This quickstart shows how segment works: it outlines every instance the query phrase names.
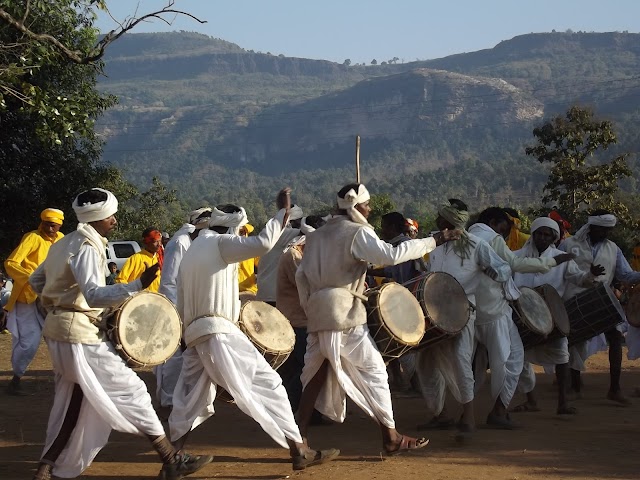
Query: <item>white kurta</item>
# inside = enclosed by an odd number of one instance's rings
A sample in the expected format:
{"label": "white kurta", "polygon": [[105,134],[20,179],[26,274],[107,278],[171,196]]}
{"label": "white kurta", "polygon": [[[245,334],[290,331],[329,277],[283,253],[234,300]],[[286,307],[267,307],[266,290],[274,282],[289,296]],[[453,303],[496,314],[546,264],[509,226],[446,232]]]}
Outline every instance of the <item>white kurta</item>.
{"label": "white kurta", "polygon": [[[472,363],[476,344],[475,333],[475,311],[462,332],[452,339],[425,349],[419,352],[417,371],[423,395],[430,410],[436,414],[440,413],[444,407],[445,385],[459,403],[466,404],[474,399],[474,378]],[[485,275],[484,270],[490,268],[497,273],[497,280],[503,282],[510,278],[511,272],[509,267],[491,248],[488,243],[469,233],[469,239],[473,242],[469,254],[469,258],[461,259],[454,251],[451,243],[439,246],[429,255],[429,272],[444,272],[450,274],[461,284],[470,302],[475,305],[476,301],[475,295],[479,284]]]}
{"label": "white kurta", "polygon": [[[572,259],[555,267],[546,273],[514,273],[514,280],[517,286],[533,288],[546,284],[553,286],[561,297],[565,296],[568,284],[588,287],[592,285],[595,277],[589,272],[582,271]],[[534,390],[536,382],[535,373],[531,364],[538,364],[550,370],[549,366],[564,364],[569,362],[569,355],[567,337],[561,337],[529,349],[525,353],[525,364],[520,378],[519,389],[526,394]],[[542,254],[538,254],[534,246],[529,254],[534,258],[541,257],[553,257],[565,253],[551,245]],[[513,253],[520,257],[524,257],[528,254],[523,248]]]}
{"label": "white kurta", "polygon": [[[309,332],[307,336],[307,347],[301,379],[304,388],[314,377],[325,360],[329,361],[331,367],[328,376],[316,402],[315,408],[337,422],[344,421],[346,410],[346,396],[350,397],[360,408],[382,425],[389,428],[395,427],[386,367],[382,358],[363,318],[361,324],[342,330],[322,330]],[[431,238],[404,242],[395,247],[379,239],[373,230],[367,227],[361,229],[356,233],[350,248],[350,254],[354,259],[381,265],[393,265],[421,257],[435,248],[435,240]],[[304,260],[296,275],[302,307],[307,308],[309,298],[324,287],[323,283],[331,272],[306,271]],[[310,322],[317,317],[318,312],[313,312],[313,318],[306,309]]]}
{"label": "white kurta", "polygon": [[284,210],[281,210],[257,236],[245,237],[208,231],[202,232],[185,254],[180,269],[178,287],[178,308],[183,316],[187,348],[183,353],[183,365],[173,398],[174,405],[169,420],[172,439],[176,440],[195,428],[212,415],[217,384],[228,391],[242,411],[253,418],[280,445],[287,448],[287,439],[298,442],[302,440],[293,416],[288,398],[280,377],[266,361],[237,325],[240,312],[238,294],[237,263],[264,254],[275,245],[280,235]]}
{"label": "white kurta", "polygon": [[[192,243],[190,234],[196,229],[192,224],[185,224],[176,232],[166,246],[164,253],[164,260],[161,273],[159,292],[164,295],[173,303],[177,304],[177,280],[180,264],[185,253]],[[173,404],[173,394],[182,366],[182,351],[180,347],[166,363],[154,367],[153,371],[156,377],[156,397],[161,406],[168,407]]]}

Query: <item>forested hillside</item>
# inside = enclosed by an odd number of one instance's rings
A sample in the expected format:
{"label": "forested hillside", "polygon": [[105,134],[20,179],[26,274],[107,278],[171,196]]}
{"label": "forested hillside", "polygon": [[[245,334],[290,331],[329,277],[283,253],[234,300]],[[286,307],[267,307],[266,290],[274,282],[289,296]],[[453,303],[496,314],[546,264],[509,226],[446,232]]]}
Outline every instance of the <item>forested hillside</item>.
{"label": "forested hillside", "polygon": [[[424,215],[442,198],[452,195],[464,197],[476,208],[492,203],[527,205],[539,200],[547,170],[523,152],[525,145],[533,143],[532,128],[576,102],[592,106],[597,115],[613,120],[620,139],[617,151],[639,152],[640,35],[623,33],[556,33],[524,35],[502,42],[492,49],[421,62],[367,66],[355,66],[251,52],[230,43],[192,33],[136,34],[123,37],[105,57],[107,76],[99,83],[102,90],[118,95],[120,101],[99,123],[106,142],[104,158],[125,170],[128,177],[141,186],[149,185],[154,174],[177,191],[187,205],[225,201],[245,202],[258,223],[267,217],[263,206],[281,185],[291,184],[300,203],[313,210],[327,207],[337,187],[354,177],[354,136],[362,135],[362,178],[378,193],[389,193],[396,204],[412,215]],[[632,155],[629,161],[638,172],[636,156]],[[636,182],[625,182],[625,188],[633,190]]]}

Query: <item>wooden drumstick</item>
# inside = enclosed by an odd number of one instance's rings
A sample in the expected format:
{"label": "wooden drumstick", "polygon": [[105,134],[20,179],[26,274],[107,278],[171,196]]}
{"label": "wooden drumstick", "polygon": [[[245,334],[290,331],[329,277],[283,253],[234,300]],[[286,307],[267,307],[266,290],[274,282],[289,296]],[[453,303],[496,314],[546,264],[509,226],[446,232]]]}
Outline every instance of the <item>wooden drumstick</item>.
{"label": "wooden drumstick", "polygon": [[356,183],[360,183],[360,136],[356,134],[356,159],[355,157],[356,165]]}

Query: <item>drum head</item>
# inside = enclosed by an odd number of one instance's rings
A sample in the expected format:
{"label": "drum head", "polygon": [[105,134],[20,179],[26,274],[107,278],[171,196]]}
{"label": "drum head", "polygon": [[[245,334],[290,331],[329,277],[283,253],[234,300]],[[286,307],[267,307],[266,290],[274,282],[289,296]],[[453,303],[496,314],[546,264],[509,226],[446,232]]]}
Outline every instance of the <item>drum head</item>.
{"label": "drum head", "polygon": [[470,315],[470,305],[464,289],[456,279],[448,273],[440,272],[434,272],[421,281],[419,285],[422,305],[428,322],[447,333],[454,334],[459,332],[467,325]]}
{"label": "drum head", "polygon": [[175,307],[167,298],[160,294],[151,292],[141,292],[127,299],[116,314],[116,324],[117,338],[126,354],[141,365],[155,365],[162,364],[174,354],[180,344],[182,332],[182,324],[178,313]]}
{"label": "drum head", "polygon": [[423,311],[419,303],[410,290],[396,283],[387,283],[375,290],[378,290],[377,302],[380,316],[388,330],[399,340],[408,345],[417,345],[423,337],[425,330],[425,320]]}
{"label": "drum head", "polygon": [[635,327],[640,327],[640,286],[632,289],[629,293],[629,297],[624,307],[625,313],[629,324]]}
{"label": "drum head", "polygon": [[550,310],[541,295],[532,289],[525,287],[520,287],[521,294],[517,302],[522,322],[533,332],[542,335],[547,335],[553,330],[554,326]]}
{"label": "drum head", "polygon": [[555,326],[560,332],[566,336],[570,334],[570,321],[562,298],[554,287],[547,284],[545,284],[533,289],[543,297],[549,309]]}
{"label": "drum head", "polygon": [[276,308],[264,302],[258,301],[248,301],[241,306],[239,323],[243,331],[255,345],[269,352],[291,352],[295,343],[295,334],[293,328],[287,318]]}

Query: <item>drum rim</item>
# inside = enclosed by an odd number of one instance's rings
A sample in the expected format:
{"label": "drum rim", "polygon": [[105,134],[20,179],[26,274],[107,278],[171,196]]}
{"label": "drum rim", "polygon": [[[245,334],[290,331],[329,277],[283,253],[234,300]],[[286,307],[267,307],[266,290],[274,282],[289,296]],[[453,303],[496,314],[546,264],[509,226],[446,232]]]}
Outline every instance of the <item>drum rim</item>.
{"label": "drum rim", "polygon": [[[252,335],[248,335],[246,327],[242,318],[242,312],[250,303],[259,303],[271,307],[266,310],[272,309],[279,313],[281,317],[285,320],[287,325],[291,328],[291,332],[293,332],[293,342],[288,353],[289,354],[292,352],[295,346],[295,332],[288,319],[276,308],[266,302],[258,300],[248,300],[242,304],[239,311],[238,326],[251,342],[263,355],[267,352],[273,354],[274,352],[271,348],[265,345],[254,337]],[[283,349],[282,353],[286,353]]]}
{"label": "drum rim", "polygon": [[549,309],[543,296],[537,292],[536,292],[534,288],[526,287],[520,287],[520,292],[530,292],[539,297],[549,312],[550,324],[546,326],[545,330],[540,330],[536,328],[531,328],[537,325],[532,325],[529,321],[529,317],[525,314],[523,314],[523,310],[520,305],[520,297],[514,303],[517,307],[517,312],[519,317],[528,328],[531,332],[537,335],[546,336],[550,334],[553,330],[555,326],[552,315]]}
{"label": "drum rim", "polygon": [[571,330],[570,325],[570,320],[568,315],[566,309],[563,299],[559,293],[553,285],[546,283],[533,288],[535,292],[539,289],[543,290],[544,294],[541,295],[548,307],[549,303],[547,300],[547,291],[554,297],[554,301],[558,302],[558,305],[562,305],[563,309],[565,313],[566,322],[562,325],[558,322],[553,310],[549,308],[551,315],[554,328],[557,328],[559,332],[563,334],[564,336],[568,336]]}

